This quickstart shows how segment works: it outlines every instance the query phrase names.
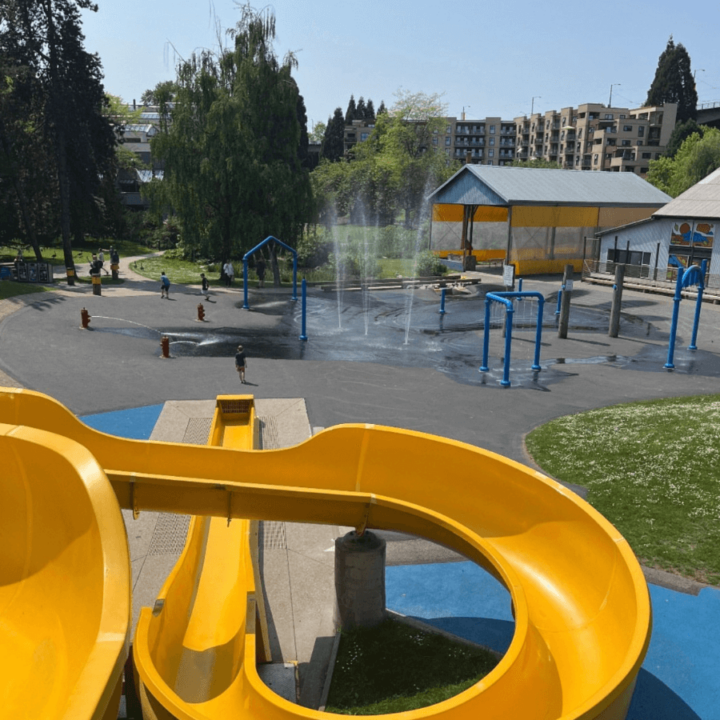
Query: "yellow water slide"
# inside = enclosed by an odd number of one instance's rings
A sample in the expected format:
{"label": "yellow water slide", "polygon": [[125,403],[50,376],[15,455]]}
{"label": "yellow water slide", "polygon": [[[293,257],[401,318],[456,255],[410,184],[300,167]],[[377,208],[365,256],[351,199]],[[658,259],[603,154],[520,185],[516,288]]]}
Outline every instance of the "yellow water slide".
{"label": "yellow water slide", "polygon": [[[366,425],[334,427],[293,448],[261,451],[178,445],[118,439],[89,429],[58,403],[35,392],[8,390],[0,394],[0,422],[45,430],[84,446],[104,469],[121,507],[142,510],[181,512],[225,518],[283,520],[348,525],[363,528],[390,528],[423,536],[462,552],[497,576],[511,593],[516,622],[514,637],[505,656],[490,674],[460,695],[434,706],[410,712],[405,720],[548,719],[618,720],[625,718],[638,672],[649,644],[651,620],[650,600],[643,574],[628,544],[609,522],[577,496],[538,472],[476,447],[416,432]],[[232,678],[233,716],[256,720],[320,719],[320,713],[291,704],[270,691],[257,676],[252,574],[247,568],[236,576],[247,581],[247,610],[241,618],[229,618],[213,637],[196,635],[187,656],[170,649],[166,667],[214,668],[217,677]],[[219,718],[212,705],[219,686],[201,688],[194,679],[187,684],[197,693],[172,710],[181,718]],[[179,670],[159,679],[177,696],[169,678],[178,677]],[[163,643],[153,650],[158,655],[173,646]],[[187,582],[186,592],[192,594],[200,587]],[[154,609],[161,616],[165,611],[161,604]],[[23,672],[17,663],[11,671]]]}
{"label": "yellow water slide", "polygon": [[[134,658],[143,713],[147,720],[182,717],[231,718],[242,704],[243,663],[246,656],[255,662],[245,651],[246,636],[257,626],[260,639],[258,649],[259,660],[269,660],[263,600],[257,596],[260,585],[256,580],[257,520],[193,516],[184,550],[161,590],[153,609],[142,608],[134,643]],[[217,402],[208,441],[209,446],[251,450],[258,447],[258,428],[253,396],[219,396]]]}

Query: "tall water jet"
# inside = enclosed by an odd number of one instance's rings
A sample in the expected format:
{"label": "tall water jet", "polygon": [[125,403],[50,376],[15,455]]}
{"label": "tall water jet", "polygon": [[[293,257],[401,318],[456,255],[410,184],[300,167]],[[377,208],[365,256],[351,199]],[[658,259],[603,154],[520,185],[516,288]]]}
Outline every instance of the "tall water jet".
{"label": "tall water jet", "polygon": [[[413,260],[411,277],[416,277],[417,273],[418,257],[422,240],[424,223],[430,218],[430,204],[425,202],[421,209],[417,218],[417,226],[413,251]],[[414,301],[415,287],[415,283],[411,283],[408,294],[406,294],[406,312],[405,335],[404,344],[409,345],[409,336],[412,318],[412,312]],[[425,186],[424,197],[427,197],[434,186],[434,184],[429,177]]]}

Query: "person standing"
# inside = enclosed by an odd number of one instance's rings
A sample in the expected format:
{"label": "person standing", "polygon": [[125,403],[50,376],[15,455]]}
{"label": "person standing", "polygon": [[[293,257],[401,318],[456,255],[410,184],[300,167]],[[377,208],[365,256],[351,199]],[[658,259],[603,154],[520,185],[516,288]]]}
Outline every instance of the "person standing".
{"label": "person standing", "polygon": [[224,273],[226,278],[226,285],[231,288],[234,277],[234,268],[230,260],[227,260],[223,268]]}
{"label": "person standing", "polygon": [[256,263],[256,272],[259,280],[258,287],[264,287],[264,282],[266,266],[264,259],[261,254]]}
{"label": "person standing", "polygon": [[242,345],[237,346],[237,352],[235,356],[235,363],[236,369],[238,373],[242,384],[246,384],[245,376],[245,372],[247,365],[247,359]]}
{"label": "person standing", "polygon": [[206,300],[209,296],[209,283],[204,273],[201,273],[201,293],[206,296]]}
{"label": "person standing", "polygon": [[162,270],[160,279],[161,281],[161,300],[164,296],[164,298],[169,299],[170,280]]}
{"label": "person standing", "polygon": [[106,275],[109,275],[108,271],[104,269],[104,253],[101,247],[98,251],[97,255],[97,259],[99,263],[99,267],[101,271],[104,271]]}

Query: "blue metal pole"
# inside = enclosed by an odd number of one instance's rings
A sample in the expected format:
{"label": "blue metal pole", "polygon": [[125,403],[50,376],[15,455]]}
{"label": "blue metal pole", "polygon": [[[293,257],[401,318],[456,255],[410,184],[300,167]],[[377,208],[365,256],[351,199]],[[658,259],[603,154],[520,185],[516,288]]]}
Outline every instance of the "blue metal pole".
{"label": "blue metal pole", "polygon": [[563,288],[564,290],[564,286],[563,284],[558,292],[557,301],[557,305],[556,309],[555,314],[557,317],[560,313],[562,296]]}
{"label": "blue metal pole", "polygon": [[701,309],[704,286],[704,280],[706,272],[707,260],[703,260],[701,264],[701,278],[698,284],[698,293],[696,303],[693,327],[691,342],[689,346],[689,350],[697,350],[697,334],[699,326],[699,322]]}
{"label": "blue metal pole", "polygon": [[306,307],[307,303],[306,280],[304,277],[302,280],[302,284],[301,321],[301,332],[300,339],[307,342],[308,338],[306,331]]}
{"label": "blue metal pole", "polygon": [[483,354],[482,364],[480,368],[480,372],[489,372],[488,361],[489,340],[490,326],[490,307],[491,301],[487,296],[485,299],[485,310],[484,331]]}
{"label": "blue metal pole", "polygon": [[523,278],[519,278],[518,281],[518,291],[521,292],[522,292],[523,284]]}
{"label": "blue metal pole", "polygon": [[540,365],[540,354],[542,330],[542,322],[544,310],[544,297],[538,297],[538,313],[536,335],[534,362],[531,368],[538,371],[542,369]]}
{"label": "blue metal pole", "polygon": [[501,386],[507,387],[511,385],[509,378],[510,364],[510,358],[512,334],[512,325],[514,310],[511,302],[507,308],[506,306],[506,325],[505,352],[503,378],[500,382]]}
{"label": "blue metal pole", "polygon": [[298,262],[296,252],[293,255],[293,286],[292,301],[297,301],[297,266]]}
{"label": "blue metal pole", "polygon": [[441,293],[441,302],[440,307],[439,314],[443,315],[446,314],[445,306],[446,296],[446,288],[442,288]]}
{"label": "blue metal pole", "polygon": [[663,366],[667,369],[674,369],[674,365],[673,361],[676,337],[679,309],[681,298],[682,281],[684,272],[683,268],[679,268],[676,285],[676,290],[674,298],[674,305],[670,332],[670,336],[667,361]]}
{"label": "blue metal pole", "polygon": [[248,262],[247,258],[243,258],[243,280],[244,298],[243,309],[249,309],[248,298]]}

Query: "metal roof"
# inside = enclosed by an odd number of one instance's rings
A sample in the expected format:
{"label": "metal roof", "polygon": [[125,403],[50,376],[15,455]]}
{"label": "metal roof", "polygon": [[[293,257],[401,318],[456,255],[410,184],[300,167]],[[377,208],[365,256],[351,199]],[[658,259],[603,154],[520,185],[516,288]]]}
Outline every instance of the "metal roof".
{"label": "metal roof", "polygon": [[701,218],[716,219],[720,218],[720,167],[659,210],[654,213],[654,217],[692,218]]}
{"label": "metal roof", "polygon": [[428,197],[435,204],[530,205],[613,207],[661,207],[669,201],[670,197],[633,173],[488,166],[470,164],[465,166]]}
{"label": "metal roof", "polygon": [[124,127],[124,132],[141,132],[146,133],[151,135],[156,133],[157,129],[154,125],[150,124],[129,124]]}

